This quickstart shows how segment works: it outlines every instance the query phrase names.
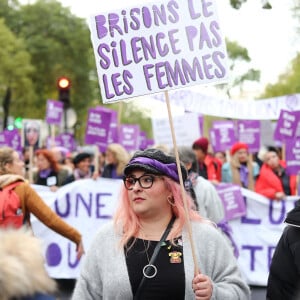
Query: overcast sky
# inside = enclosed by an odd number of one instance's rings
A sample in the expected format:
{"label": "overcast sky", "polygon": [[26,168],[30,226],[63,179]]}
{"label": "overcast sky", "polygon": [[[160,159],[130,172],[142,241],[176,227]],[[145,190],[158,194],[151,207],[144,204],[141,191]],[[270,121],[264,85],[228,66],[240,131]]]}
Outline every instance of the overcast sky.
{"label": "overcast sky", "polygon": [[[290,6],[291,0],[269,0],[273,7],[271,10],[262,9],[261,0],[249,0],[244,4],[240,10],[235,10],[230,7],[229,0],[219,0],[217,3],[219,18],[223,34],[230,40],[235,40],[242,46],[248,48],[249,54],[252,60],[252,67],[262,70],[262,84],[275,82],[279,74],[285,70],[289,62],[295,54],[297,48],[296,42],[296,35],[295,20],[291,17]],[[91,14],[99,12],[108,11],[125,6],[129,7],[136,3],[141,3],[141,1],[133,0],[117,0],[103,1],[87,0],[83,1],[59,0],[63,5],[70,7],[72,12],[77,15],[88,19]]]}

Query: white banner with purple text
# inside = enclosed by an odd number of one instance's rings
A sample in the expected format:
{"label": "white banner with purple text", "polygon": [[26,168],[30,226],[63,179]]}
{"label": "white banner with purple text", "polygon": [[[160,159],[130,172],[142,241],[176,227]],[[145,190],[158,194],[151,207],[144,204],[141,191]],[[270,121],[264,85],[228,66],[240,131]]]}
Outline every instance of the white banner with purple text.
{"label": "white banner with purple text", "polygon": [[[297,197],[289,197],[284,201],[271,201],[253,192],[242,189],[242,193],[246,202],[247,212],[245,216],[230,221],[233,233],[233,238],[239,249],[239,255],[238,262],[242,273],[248,284],[266,286],[270,263],[276,245],[285,226],[283,222],[287,214],[294,206]],[[59,188],[57,192],[51,192],[48,187],[33,185],[33,187],[49,206],[68,223],[76,228],[81,232],[86,252],[99,227],[107,222],[111,218],[116,207],[122,180],[100,178],[96,181],[89,179],[80,180]],[[37,219],[32,216],[32,223],[34,234],[42,239],[45,253],[46,268],[52,278],[77,278],[80,271],[80,266],[84,258],[80,262],[76,262],[76,253],[75,244],[57,234],[40,223]]]}

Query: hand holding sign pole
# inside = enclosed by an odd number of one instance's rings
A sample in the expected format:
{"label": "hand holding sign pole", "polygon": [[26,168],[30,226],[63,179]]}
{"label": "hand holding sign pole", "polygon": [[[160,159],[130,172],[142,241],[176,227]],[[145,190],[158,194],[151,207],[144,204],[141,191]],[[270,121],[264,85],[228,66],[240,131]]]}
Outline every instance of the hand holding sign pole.
{"label": "hand holding sign pole", "polygon": [[[96,14],[91,17],[91,26],[92,40],[103,103],[110,103],[133,97],[160,92],[164,91],[167,106],[178,170],[186,213],[188,209],[185,196],[184,186],[182,180],[178,154],[173,126],[168,90],[200,84],[222,83],[227,81],[228,75],[227,57],[225,41],[221,33],[216,11],[216,1],[178,1],[174,0],[169,2],[159,1],[152,3],[145,3],[129,8],[123,8],[113,12]],[[195,275],[199,272],[194,247],[189,217],[187,214],[190,241],[193,251],[193,256],[195,267]]]}

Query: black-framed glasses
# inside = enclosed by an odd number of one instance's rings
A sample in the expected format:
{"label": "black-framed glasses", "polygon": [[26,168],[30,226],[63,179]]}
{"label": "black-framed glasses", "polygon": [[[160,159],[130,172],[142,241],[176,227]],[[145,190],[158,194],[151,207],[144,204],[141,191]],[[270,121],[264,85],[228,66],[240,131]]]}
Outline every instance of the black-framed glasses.
{"label": "black-framed glasses", "polygon": [[131,190],[133,189],[136,182],[139,182],[140,187],[145,188],[143,189],[148,189],[152,187],[154,181],[156,176],[154,175],[145,174],[141,176],[137,178],[137,177],[130,176],[126,177],[123,178],[124,185],[127,190]]}

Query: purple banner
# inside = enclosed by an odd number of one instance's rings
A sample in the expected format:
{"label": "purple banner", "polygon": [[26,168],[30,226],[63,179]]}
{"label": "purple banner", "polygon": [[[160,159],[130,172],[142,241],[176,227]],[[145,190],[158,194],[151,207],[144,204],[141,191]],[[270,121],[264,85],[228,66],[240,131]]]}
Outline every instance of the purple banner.
{"label": "purple banner", "polygon": [[237,123],[237,132],[238,140],[241,142],[246,143],[249,147],[249,152],[252,153],[258,152],[260,148],[260,125],[261,125],[260,121],[256,120],[239,120]]}
{"label": "purple banner", "polygon": [[238,185],[223,183],[216,185],[216,187],[217,191],[223,203],[225,215],[224,221],[228,221],[245,215],[246,213],[246,207],[244,199],[242,194],[241,189]]}
{"label": "purple banner", "polygon": [[140,130],[139,125],[136,125],[124,124],[120,126],[119,131],[119,142],[128,152],[132,151],[135,151],[139,149],[139,140]]}
{"label": "purple banner", "polygon": [[222,151],[226,152],[235,142],[236,141],[235,137],[234,122],[232,121],[214,121],[212,127],[210,131],[211,144],[214,152]]}
{"label": "purple banner", "polygon": [[48,124],[59,125],[61,124],[63,113],[63,104],[61,101],[53,100],[49,100],[51,99],[47,100],[46,113],[46,121]]}
{"label": "purple banner", "polygon": [[286,139],[290,139],[294,137],[295,136],[298,123],[298,112],[293,112],[282,110],[281,110],[279,118],[277,122],[277,125],[275,129],[274,135],[274,139],[278,141],[285,141]]}
{"label": "purple banner", "polygon": [[286,145],[286,170],[288,174],[292,175],[296,175],[299,173],[300,169],[300,138],[295,138],[297,139],[288,139],[285,141]]}
{"label": "purple banner", "polygon": [[86,125],[85,143],[88,144],[93,145],[97,145],[99,149],[101,152],[105,151],[107,146],[108,140],[108,136],[110,125],[111,116],[111,112],[109,111],[101,110],[97,108],[90,108],[88,112],[87,127]]}

